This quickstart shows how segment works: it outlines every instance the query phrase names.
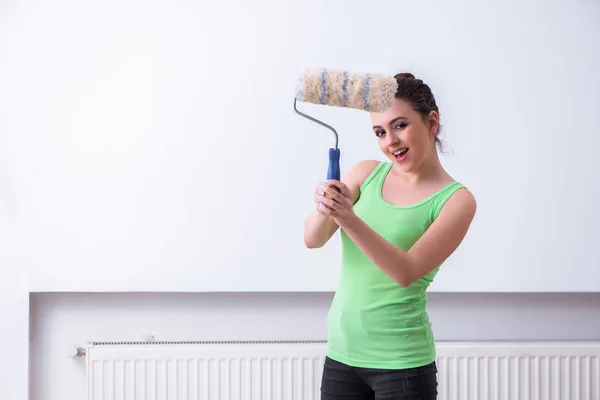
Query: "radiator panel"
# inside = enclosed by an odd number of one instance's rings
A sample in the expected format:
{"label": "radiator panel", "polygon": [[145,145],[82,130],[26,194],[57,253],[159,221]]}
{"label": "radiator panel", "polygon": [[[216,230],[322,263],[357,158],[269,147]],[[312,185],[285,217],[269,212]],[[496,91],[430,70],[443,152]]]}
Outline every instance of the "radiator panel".
{"label": "radiator panel", "polygon": [[438,364],[441,400],[474,400],[479,399],[522,400],[600,400],[600,343],[568,343],[522,343],[468,344],[448,344],[440,346]]}
{"label": "radiator panel", "polygon": [[[324,342],[265,342],[256,343],[149,343],[94,344],[87,349],[87,376],[88,400],[318,400],[325,346]],[[452,343],[437,343],[438,358],[439,400],[600,400],[600,343],[560,343],[512,343],[496,342]]]}

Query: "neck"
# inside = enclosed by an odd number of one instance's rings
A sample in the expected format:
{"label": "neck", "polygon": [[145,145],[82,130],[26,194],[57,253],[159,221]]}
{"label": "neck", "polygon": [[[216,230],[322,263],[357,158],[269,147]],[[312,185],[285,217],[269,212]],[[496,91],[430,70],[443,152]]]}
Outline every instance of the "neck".
{"label": "neck", "polygon": [[449,176],[442,166],[438,156],[437,152],[434,148],[416,170],[408,172],[401,171],[396,165],[394,168],[395,172],[403,177],[408,182],[413,183],[448,178]]}

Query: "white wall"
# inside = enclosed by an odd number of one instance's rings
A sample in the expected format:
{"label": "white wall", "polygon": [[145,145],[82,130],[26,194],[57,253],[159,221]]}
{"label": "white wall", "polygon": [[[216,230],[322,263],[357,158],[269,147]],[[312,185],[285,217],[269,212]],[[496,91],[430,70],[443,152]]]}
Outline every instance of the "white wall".
{"label": "white wall", "polygon": [[[283,1],[107,0],[90,2],[18,0],[0,8],[0,162],[11,185],[14,213],[27,253],[32,291],[330,291],[336,288],[337,268],[339,257],[339,240],[320,250],[307,250],[302,241],[303,220],[313,207],[311,198],[315,185],[326,177],[328,148],[334,143],[331,132],[294,114],[292,104],[298,73],[304,65],[390,74],[410,70],[430,84],[440,106],[449,152],[443,163],[454,177],[468,186],[478,198],[478,213],[467,238],[433,282],[431,291],[450,292],[577,292],[600,291],[600,280],[578,278],[595,274],[595,238],[600,236],[598,189],[591,182],[600,182],[600,89],[598,42],[600,8],[596,2],[507,0],[491,5],[477,0],[427,1],[365,0],[340,1],[303,0]],[[362,158],[382,158],[367,113],[303,104],[302,109],[327,120],[339,130],[343,172]],[[568,213],[555,212],[568,205]],[[0,189],[0,203],[7,194]],[[563,274],[565,265],[573,274]]]}
{"label": "white wall", "polygon": [[[83,294],[55,293],[32,295],[31,372],[32,400],[78,400],[83,398],[85,381],[83,359],[74,359],[69,356],[78,345],[91,341],[116,341],[143,340],[153,333],[157,340],[326,339],[325,319],[331,299],[331,293],[241,293],[233,294],[143,293]],[[434,293],[429,296],[429,310],[438,340],[600,340],[600,294],[450,294]]]}

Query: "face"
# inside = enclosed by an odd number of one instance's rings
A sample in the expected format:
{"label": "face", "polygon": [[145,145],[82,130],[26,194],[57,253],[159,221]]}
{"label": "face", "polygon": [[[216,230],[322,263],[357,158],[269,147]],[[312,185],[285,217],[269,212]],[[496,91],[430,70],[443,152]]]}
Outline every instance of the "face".
{"label": "face", "polygon": [[414,171],[435,154],[435,133],[437,129],[437,114],[432,112],[428,120],[424,121],[421,115],[412,108],[410,104],[397,98],[393,105],[387,111],[379,113],[371,113],[372,125],[381,151],[403,171],[408,172]]}

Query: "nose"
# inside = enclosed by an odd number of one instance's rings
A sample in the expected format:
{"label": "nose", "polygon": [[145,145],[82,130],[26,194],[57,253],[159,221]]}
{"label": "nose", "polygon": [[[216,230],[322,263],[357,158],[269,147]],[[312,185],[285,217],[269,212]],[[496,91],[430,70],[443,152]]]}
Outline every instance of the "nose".
{"label": "nose", "polygon": [[386,135],[386,143],[388,146],[397,145],[400,143],[400,139],[396,134],[392,133]]}

